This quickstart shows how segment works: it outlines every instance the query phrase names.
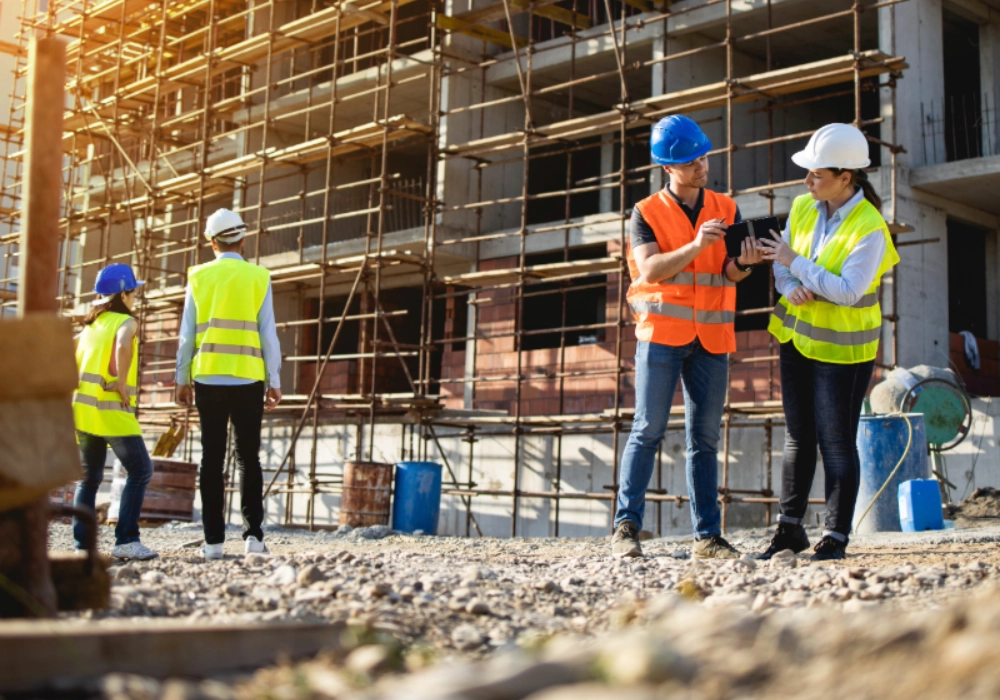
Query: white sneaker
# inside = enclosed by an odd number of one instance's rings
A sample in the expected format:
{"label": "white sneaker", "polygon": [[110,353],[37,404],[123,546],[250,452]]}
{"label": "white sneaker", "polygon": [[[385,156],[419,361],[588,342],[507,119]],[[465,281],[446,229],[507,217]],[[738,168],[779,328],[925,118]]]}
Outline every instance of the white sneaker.
{"label": "white sneaker", "polygon": [[159,557],[158,553],[148,548],[140,542],[135,542],[116,546],[112,549],[111,556],[120,559],[141,560],[139,561],[154,559]]}
{"label": "white sneaker", "polygon": [[204,559],[209,560],[221,560],[224,558],[223,547],[223,543],[213,544],[206,544],[203,545],[201,552]]}
{"label": "white sneaker", "polygon": [[254,553],[270,554],[269,550],[263,542],[252,536],[248,536],[244,542],[244,548],[245,554]]}

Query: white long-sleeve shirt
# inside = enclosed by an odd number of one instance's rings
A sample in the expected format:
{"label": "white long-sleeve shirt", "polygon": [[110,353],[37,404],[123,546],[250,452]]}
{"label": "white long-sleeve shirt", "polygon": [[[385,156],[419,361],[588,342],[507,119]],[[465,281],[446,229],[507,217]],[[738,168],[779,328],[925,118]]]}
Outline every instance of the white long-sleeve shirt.
{"label": "white long-sleeve shirt", "polygon": [[[268,289],[257,318],[261,344],[261,351],[266,370],[268,388],[280,389],[281,352],[276,330],[271,287],[269,283]],[[176,383],[180,386],[190,384],[190,368],[194,353],[197,321],[197,313],[190,284],[187,289],[179,337],[176,367]],[[205,375],[198,378],[198,383],[210,385],[240,385],[253,383],[253,380],[226,375]],[[242,256],[236,253],[228,252],[220,254],[219,258],[243,260]]]}
{"label": "white long-sleeve shirt", "polygon": [[[786,296],[800,285],[837,305],[851,306],[860,300],[874,280],[886,249],[885,237],[877,230],[863,236],[845,260],[839,275],[830,272],[816,263],[824,248],[850,213],[865,198],[860,188],[850,199],[831,216],[827,217],[826,202],[816,202],[815,206],[819,214],[814,231],[810,256],[797,256],[790,268],[778,262],[774,262],[775,287],[781,295]],[[790,218],[785,225],[782,237],[790,245]]]}

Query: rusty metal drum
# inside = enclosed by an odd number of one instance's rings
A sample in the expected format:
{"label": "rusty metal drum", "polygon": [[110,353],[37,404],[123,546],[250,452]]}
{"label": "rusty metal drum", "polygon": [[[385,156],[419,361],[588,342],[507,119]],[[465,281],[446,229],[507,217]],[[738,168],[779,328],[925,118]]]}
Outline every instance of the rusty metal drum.
{"label": "rusty metal drum", "polygon": [[[151,521],[192,521],[198,471],[198,464],[175,459],[152,456],[153,474],[146,490],[140,514],[140,520]],[[108,517],[109,522],[116,521],[126,474],[116,462],[111,490],[111,504]]]}
{"label": "rusty metal drum", "polygon": [[354,527],[363,527],[375,525],[388,525],[389,521],[391,488],[394,468],[392,464],[369,462],[345,462],[339,524]]}

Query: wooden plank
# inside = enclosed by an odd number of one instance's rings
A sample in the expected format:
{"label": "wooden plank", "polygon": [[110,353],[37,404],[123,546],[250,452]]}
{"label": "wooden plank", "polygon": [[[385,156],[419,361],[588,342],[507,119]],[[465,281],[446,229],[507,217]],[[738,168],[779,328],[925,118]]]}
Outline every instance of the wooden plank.
{"label": "wooden plank", "polygon": [[0,53],[16,56],[26,56],[27,52],[15,43],[3,40],[0,40]]}
{"label": "wooden plank", "polygon": [[[482,25],[506,19],[507,13],[503,1],[492,5],[457,14],[453,18],[469,24]],[[511,15],[527,12],[531,7],[532,3],[528,0],[509,0],[508,5]],[[540,9],[554,4],[558,0],[539,0],[534,3],[534,13],[538,15]]]}
{"label": "wooden plank", "polygon": [[[733,102],[740,103],[761,99],[762,95],[777,96],[854,80],[854,58],[850,55],[781,69],[738,79]],[[724,81],[644,99],[628,104],[631,113],[629,128],[650,125],[666,114],[690,112],[725,106],[730,86]],[[537,127],[529,142],[547,142],[553,139],[578,139],[617,131],[620,127],[621,114],[617,109]],[[521,146],[523,134],[515,131],[460,144],[446,146],[445,152],[450,155],[467,156],[497,153]],[[877,50],[862,52],[862,78],[907,68],[903,58],[888,56]]]}
{"label": "wooden plank", "polygon": [[345,623],[319,624],[296,624],[224,625],[167,620],[152,623],[144,621],[106,622],[99,626],[65,622],[34,623],[28,622],[0,622],[0,656],[5,670],[0,676],[0,693],[40,691],[58,682],[64,687],[78,686],[110,673],[129,673],[158,678],[179,676],[196,677],[253,669],[273,664],[283,658],[296,659],[312,656],[324,650],[339,650]]}
{"label": "wooden plank", "polygon": [[[556,278],[573,274],[584,274],[603,271],[616,272],[621,269],[621,259],[614,256],[596,259],[551,263],[525,267],[525,279],[536,279]],[[473,272],[440,278],[441,284],[474,287],[489,286],[514,282],[520,278],[517,269],[504,269]]]}
{"label": "wooden plank", "polygon": [[480,26],[447,15],[439,14],[436,17],[436,25],[442,29],[463,34],[473,38],[503,46],[509,49],[513,49],[515,40],[518,48],[526,46],[528,42],[525,38],[515,35],[513,42],[509,33],[486,27]]}
{"label": "wooden plank", "polygon": [[32,314],[24,318],[0,321],[0,357],[4,358],[0,365],[0,402],[31,399],[51,398],[68,399],[76,388],[78,380],[73,341],[73,330],[69,321],[53,315]]}
{"label": "wooden plank", "polygon": [[539,7],[535,11],[536,15],[542,17],[571,26],[581,30],[589,29],[593,26],[593,22],[588,16],[578,13],[574,13],[561,7],[555,5]]}

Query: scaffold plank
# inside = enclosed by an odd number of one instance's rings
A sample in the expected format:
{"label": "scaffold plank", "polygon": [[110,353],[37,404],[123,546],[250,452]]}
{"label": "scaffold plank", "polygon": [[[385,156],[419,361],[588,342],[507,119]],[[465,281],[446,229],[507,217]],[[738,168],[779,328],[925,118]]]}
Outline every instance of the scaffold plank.
{"label": "scaffold plank", "polygon": [[[803,91],[854,80],[854,55],[845,56],[794,66],[733,80],[734,104]],[[626,112],[629,128],[648,125],[668,114],[692,112],[726,106],[731,84],[725,80],[715,83],[635,101],[621,108]],[[527,136],[529,142],[546,142],[557,139],[578,139],[618,131],[621,123],[621,110],[616,109],[541,126]],[[523,132],[509,132],[498,135],[446,147],[445,153],[452,156],[468,157],[501,152],[520,146],[524,137]],[[907,67],[902,57],[890,57],[877,49],[859,54],[861,76],[866,77],[902,70]]]}
{"label": "scaffold plank", "polygon": [[[597,259],[550,263],[524,267],[524,278],[531,280],[562,277],[569,275],[581,275],[598,272],[618,272],[621,268],[621,259],[617,257],[606,257]],[[507,268],[509,269],[480,271],[439,278],[442,284],[459,286],[480,287],[515,282],[521,278],[517,268]]]}
{"label": "scaffold plank", "polygon": [[[94,75],[88,75],[79,80],[68,81],[69,92],[94,88],[117,75],[118,91],[105,99],[109,104],[117,100],[147,96],[159,88],[161,94],[200,83],[208,76],[212,76],[233,68],[251,65],[255,62],[292,49],[329,39],[339,27],[341,33],[372,21],[368,15],[372,12],[383,14],[391,9],[394,0],[367,0],[362,3],[328,7],[282,25],[273,31],[261,33],[228,46],[216,48],[210,55],[203,53],[153,74],[128,83],[121,82],[128,77],[127,71],[143,63],[144,59],[136,59]],[[399,7],[417,0],[396,0]]]}

